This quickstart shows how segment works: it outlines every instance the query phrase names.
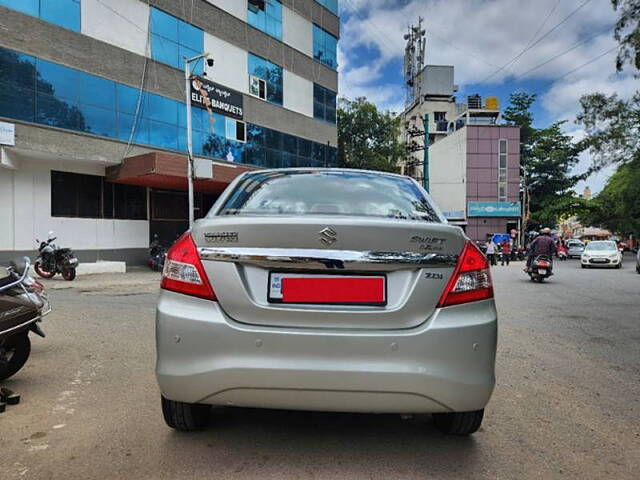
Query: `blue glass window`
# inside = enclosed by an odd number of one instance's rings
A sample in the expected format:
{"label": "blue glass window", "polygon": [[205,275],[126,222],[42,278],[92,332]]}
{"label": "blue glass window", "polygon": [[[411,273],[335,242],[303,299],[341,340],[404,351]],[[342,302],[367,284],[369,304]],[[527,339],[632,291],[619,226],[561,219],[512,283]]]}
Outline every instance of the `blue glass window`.
{"label": "blue glass window", "polygon": [[323,29],[314,24],[313,27],[313,46],[314,58],[325,65],[333,69],[337,69],[337,45],[338,39],[334,36]]}
{"label": "blue glass window", "polygon": [[[161,10],[152,7],[150,15],[151,43],[152,59],[170,65],[181,70],[184,70],[184,58],[194,57],[204,52],[204,34],[202,30]],[[192,66],[194,73],[199,74],[203,73],[203,60]]]}
{"label": "blue glass window", "polygon": [[255,12],[248,8],[247,17],[248,23],[254,27],[275,38],[282,41],[282,6],[279,0],[265,0],[265,10],[258,10]]}
{"label": "blue glass window", "polygon": [[248,73],[265,81],[267,85],[267,101],[279,105],[283,105],[283,68],[259,56],[249,53],[248,58]]}
{"label": "blue glass window", "polygon": [[0,5],[10,8],[71,30],[76,31],[80,31],[80,0],[0,0]]}
{"label": "blue glass window", "polygon": [[336,15],[338,15],[338,0],[316,0],[318,3],[322,5],[331,12]]}
{"label": "blue glass window", "polygon": [[[0,116],[127,141],[132,134],[132,143],[182,151],[186,151],[186,109],[183,103],[110,80],[26,55],[0,48]],[[197,155],[204,155],[234,162],[270,167],[336,165],[336,149],[312,141],[252,124],[246,124],[246,143],[238,141],[239,122],[217,113],[210,114],[205,110],[194,106],[192,113],[193,152]],[[261,65],[266,61],[257,57]]]}
{"label": "blue glass window", "polygon": [[314,118],[322,120],[335,124],[336,122],[336,93],[319,85],[314,84]]}

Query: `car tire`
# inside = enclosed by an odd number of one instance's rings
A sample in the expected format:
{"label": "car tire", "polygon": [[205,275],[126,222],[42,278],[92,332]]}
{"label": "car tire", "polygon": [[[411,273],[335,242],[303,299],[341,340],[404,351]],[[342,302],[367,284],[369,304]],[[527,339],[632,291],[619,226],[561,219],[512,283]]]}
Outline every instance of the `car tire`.
{"label": "car tire", "polygon": [[585,269],[586,267],[586,265],[582,264],[581,263],[581,268]]}
{"label": "car tire", "polygon": [[171,428],[181,431],[195,431],[204,429],[209,423],[209,417],[211,406],[202,404],[195,404],[173,401],[162,396],[161,399],[163,416],[166,423]]}
{"label": "car tire", "polygon": [[483,419],[484,409],[480,410],[467,412],[439,413],[433,415],[434,424],[439,431],[448,435],[456,435],[465,436],[475,433],[480,427]]}
{"label": "car tire", "polygon": [[639,275],[640,273],[640,265],[637,265],[636,267],[636,271]]}
{"label": "car tire", "polygon": [[27,332],[14,335],[4,340],[4,344],[2,346],[3,350],[11,353],[11,357],[6,361],[0,360],[0,381],[2,381],[17,373],[24,365],[30,356],[31,347],[31,343]]}

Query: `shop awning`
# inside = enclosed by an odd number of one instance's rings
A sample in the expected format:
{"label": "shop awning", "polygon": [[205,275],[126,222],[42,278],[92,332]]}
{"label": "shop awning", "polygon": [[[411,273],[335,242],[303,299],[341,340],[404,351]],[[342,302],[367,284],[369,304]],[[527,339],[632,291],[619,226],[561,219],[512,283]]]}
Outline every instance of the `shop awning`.
{"label": "shop awning", "polygon": [[[159,189],[186,191],[188,189],[187,182],[187,157],[181,155],[157,152],[153,152],[127,158],[119,165],[106,168],[106,180],[113,183],[125,184],[149,187]],[[244,166],[211,162],[212,174],[212,179],[196,179],[193,186],[197,192],[210,193],[221,193],[234,178],[251,168]]]}

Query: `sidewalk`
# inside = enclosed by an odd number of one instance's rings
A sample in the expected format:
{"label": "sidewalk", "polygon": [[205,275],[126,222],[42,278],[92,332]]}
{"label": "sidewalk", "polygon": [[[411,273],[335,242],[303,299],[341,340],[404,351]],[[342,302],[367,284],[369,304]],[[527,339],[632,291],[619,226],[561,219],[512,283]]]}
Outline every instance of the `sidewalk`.
{"label": "sidewalk", "polygon": [[117,295],[136,294],[152,292],[159,288],[160,278],[160,272],[155,272],[146,267],[135,266],[137,267],[129,267],[127,273],[86,275],[76,277],[73,281],[65,281],[60,275],[56,275],[53,279],[44,279],[36,277],[45,287],[46,290],[61,290],[70,289],[77,290],[85,294],[110,294]]}

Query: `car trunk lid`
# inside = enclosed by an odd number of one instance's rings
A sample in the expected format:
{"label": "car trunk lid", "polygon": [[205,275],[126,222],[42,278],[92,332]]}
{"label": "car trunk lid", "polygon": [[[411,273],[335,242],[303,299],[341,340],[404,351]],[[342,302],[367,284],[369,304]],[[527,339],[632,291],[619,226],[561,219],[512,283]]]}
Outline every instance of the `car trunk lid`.
{"label": "car trunk lid", "polygon": [[[368,329],[398,329],[415,327],[425,322],[433,312],[454,268],[457,257],[463,249],[466,239],[461,229],[447,224],[378,218],[327,216],[218,216],[197,221],[192,233],[206,272],[222,308],[233,320],[243,323],[275,327]],[[290,289],[289,301],[279,300],[278,284]],[[302,291],[292,295],[293,285]],[[378,288],[376,296],[372,294],[371,288]]]}

